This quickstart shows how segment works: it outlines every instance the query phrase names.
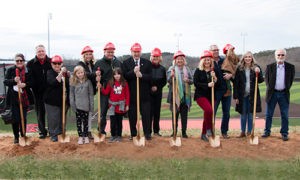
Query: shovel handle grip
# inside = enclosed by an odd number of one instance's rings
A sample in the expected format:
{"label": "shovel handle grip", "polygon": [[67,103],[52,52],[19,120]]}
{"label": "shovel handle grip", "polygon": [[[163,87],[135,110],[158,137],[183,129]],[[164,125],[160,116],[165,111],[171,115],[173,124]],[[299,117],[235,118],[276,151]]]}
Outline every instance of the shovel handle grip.
{"label": "shovel handle grip", "polygon": [[255,72],[256,76],[257,78],[259,74],[259,72]]}

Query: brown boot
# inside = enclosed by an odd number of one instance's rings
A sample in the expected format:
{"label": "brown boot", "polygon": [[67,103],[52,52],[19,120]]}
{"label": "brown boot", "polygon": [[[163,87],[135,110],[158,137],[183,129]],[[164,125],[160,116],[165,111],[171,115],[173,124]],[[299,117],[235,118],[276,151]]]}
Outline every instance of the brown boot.
{"label": "brown boot", "polygon": [[245,132],[241,132],[241,134],[237,137],[240,138],[246,137],[246,136]]}
{"label": "brown boot", "polygon": [[94,139],[91,132],[89,130],[88,134],[88,138],[91,140],[93,140]]}
{"label": "brown boot", "polygon": [[251,132],[247,132],[247,136],[250,136],[251,134]]}

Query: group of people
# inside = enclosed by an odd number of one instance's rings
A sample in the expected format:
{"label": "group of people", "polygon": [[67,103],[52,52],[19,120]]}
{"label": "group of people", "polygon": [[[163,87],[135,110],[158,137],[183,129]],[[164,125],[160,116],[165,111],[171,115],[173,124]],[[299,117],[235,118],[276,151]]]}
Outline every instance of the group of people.
{"label": "group of people", "polygon": [[[191,84],[195,85],[194,100],[204,112],[201,139],[206,142],[213,132],[212,121],[220,103],[222,104],[222,111],[221,134],[224,139],[230,138],[228,134],[231,102],[232,96],[236,105],[235,110],[241,114],[241,133],[239,137],[245,137],[250,135],[252,131],[254,96],[256,77],[259,83],[265,82],[267,87],[266,100],[267,105],[265,130],[262,137],[269,137],[271,133],[272,118],[276,104],[280,106],[282,126],[280,132],[284,141],[288,140],[289,94],[295,75],[295,66],[285,61],[287,53],[285,49],[279,49],[275,51],[275,62],[267,66],[264,77],[261,69],[250,51],[246,52],[240,59],[234,52],[235,47],[230,44],[225,45],[223,49],[224,57],[219,55],[219,49],[217,45],[212,45],[201,54],[200,61],[193,74],[187,63],[185,54],[181,51],[176,52],[173,57],[173,61],[168,70],[162,65],[162,51],[158,48],[154,48],[151,53],[150,60],[141,57],[143,49],[139,43],[134,43],[131,47],[131,57],[121,62],[114,55],[116,47],[110,42],[103,47],[104,57],[96,62],[93,53],[93,49],[89,46],[84,47],[81,53],[82,57],[74,69],[72,75],[63,65],[63,58],[57,54],[51,58],[47,56],[44,45],[38,45],[35,49],[37,55],[26,64],[24,54],[15,54],[15,65],[8,69],[4,82],[8,88],[7,101],[12,111],[15,122],[12,125],[14,136],[14,143],[18,144],[20,135],[24,136],[21,129],[21,121],[19,104],[22,103],[24,120],[26,125],[26,114],[29,104],[35,104],[40,139],[44,139],[49,135],[52,142],[58,141],[58,135],[62,134],[62,116],[63,96],[65,96],[67,106],[75,112],[78,135],[78,144],[87,144],[94,138],[91,132],[94,107],[94,95],[100,91],[100,112],[101,122],[98,128],[100,134],[106,135],[107,116],[110,116],[111,136],[108,142],[120,142],[122,138],[122,119],[127,113],[130,125],[130,140],[137,135],[137,99],[140,103],[140,113],[142,121],[143,132],[146,140],[152,140],[152,134],[160,137],[160,115],[163,87],[168,83],[169,90],[167,101],[170,105],[172,116],[176,121],[176,127],[173,123],[173,131],[172,136],[177,132],[179,115],[181,120],[181,134],[183,138],[188,138],[187,129],[188,113],[192,104]],[[262,112],[259,89],[257,89],[256,112]],[[173,117],[173,101],[176,107],[175,117]],[[18,96],[18,89],[21,89],[21,100]],[[212,93],[216,100],[212,104]],[[173,93],[177,94],[173,100]]]}

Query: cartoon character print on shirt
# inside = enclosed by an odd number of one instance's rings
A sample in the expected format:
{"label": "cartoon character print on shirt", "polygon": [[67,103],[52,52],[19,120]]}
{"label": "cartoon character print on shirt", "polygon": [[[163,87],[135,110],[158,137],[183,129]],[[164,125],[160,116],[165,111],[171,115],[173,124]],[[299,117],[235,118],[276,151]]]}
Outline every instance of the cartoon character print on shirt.
{"label": "cartoon character print on shirt", "polygon": [[113,90],[114,88],[114,94],[121,94],[122,90],[122,85],[116,86],[118,85],[114,85]]}

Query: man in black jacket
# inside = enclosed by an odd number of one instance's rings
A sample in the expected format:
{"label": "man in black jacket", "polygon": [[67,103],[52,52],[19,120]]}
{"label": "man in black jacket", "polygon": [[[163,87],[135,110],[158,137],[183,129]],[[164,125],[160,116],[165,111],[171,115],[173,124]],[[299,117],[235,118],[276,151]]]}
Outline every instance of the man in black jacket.
{"label": "man in black jacket", "polygon": [[141,51],[142,49],[140,43],[135,43],[131,48],[131,54],[132,56],[123,62],[122,67],[123,74],[129,85],[130,93],[130,105],[128,114],[129,118],[131,135],[131,138],[137,136],[137,130],[136,126],[137,120],[137,81],[137,77],[139,78],[140,102],[140,106],[142,119],[143,129],[146,140],[151,140],[150,125],[150,96],[152,68],[151,62],[147,59],[141,58]]}
{"label": "man in black jacket", "polygon": [[[114,68],[117,67],[121,68],[121,62],[114,56],[115,48],[114,44],[110,42],[105,45],[104,50],[104,55],[102,59],[98,60],[95,64],[94,69],[93,71],[97,73],[95,74],[99,76],[101,71],[101,81],[100,81],[103,88],[105,88],[108,82],[112,77],[112,73]],[[101,92],[100,100],[101,112],[101,116],[100,133],[102,134],[106,134],[105,130],[107,122],[106,117],[108,109],[108,105],[109,95],[103,95]],[[100,71],[98,71],[98,68],[100,68]]]}
{"label": "man in black jacket", "polygon": [[36,56],[27,63],[28,72],[31,77],[32,82],[31,82],[35,100],[35,109],[37,117],[40,139],[45,139],[47,135],[47,130],[45,126],[45,106],[43,96],[47,86],[47,79],[46,75],[48,70],[51,69],[51,62],[50,64],[51,59],[46,55],[45,45],[39,45],[35,48],[36,52]]}
{"label": "man in black jacket", "polygon": [[264,134],[261,136],[265,138],[270,136],[271,132],[272,120],[276,104],[278,103],[279,105],[281,116],[281,128],[280,132],[282,136],[283,141],[288,141],[288,133],[289,127],[288,129],[289,119],[288,121],[289,115],[290,91],[289,91],[292,85],[294,79],[295,73],[295,66],[285,61],[286,59],[286,54],[287,54],[285,49],[279,49],[275,51],[275,56],[276,62],[268,65],[265,72],[265,82],[267,87],[266,92],[266,101],[267,105],[266,116],[266,120]]}

